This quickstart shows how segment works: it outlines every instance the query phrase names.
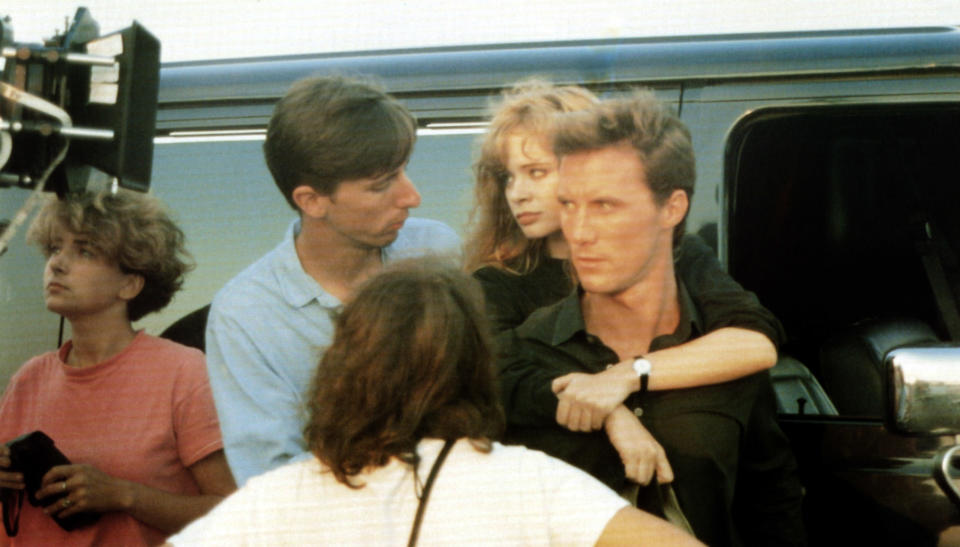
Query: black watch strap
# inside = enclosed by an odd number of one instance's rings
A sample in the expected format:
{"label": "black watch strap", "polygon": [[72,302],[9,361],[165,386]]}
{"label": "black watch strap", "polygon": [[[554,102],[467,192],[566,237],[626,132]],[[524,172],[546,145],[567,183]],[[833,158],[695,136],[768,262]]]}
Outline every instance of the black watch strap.
{"label": "black watch strap", "polygon": [[635,356],[632,368],[638,374],[640,390],[637,392],[642,395],[648,391],[649,375],[651,368],[651,363],[641,355]]}

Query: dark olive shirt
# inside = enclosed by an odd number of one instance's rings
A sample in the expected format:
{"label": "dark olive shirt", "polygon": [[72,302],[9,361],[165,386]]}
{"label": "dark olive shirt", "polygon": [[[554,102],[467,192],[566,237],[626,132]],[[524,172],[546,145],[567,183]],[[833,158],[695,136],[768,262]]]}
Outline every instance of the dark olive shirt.
{"label": "dark olive shirt", "polygon": [[[664,447],[676,475],[675,490],[698,536],[712,545],[804,544],[800,515],[801,489],[789,443],[776,423],[775,400],[767,372],[720,384],[631,395],[625,402]],[[526,277],[487,271],[476,272],[485,289],[493,321],[502,328],[539,298],[565,293],[557,303],[532,311],[521,325],[498,334],[498,360],[502,398],[509,422],[505,441],[538,449],[580,467],[619,492],[628,484],[622,462],[603,430],[590,433],[571,432],[555,423],[557,400],[551,389],[551,380],[570,372],[598,373],[619,360],[615,352],[586,330],[578,292],[570,289],[562,261],[548,260]],[[677,260],[678,290],[681,317],[676,331],[652,340],[650,351],[674,347],[722,326],[735,326],[763,332],[776,344],[782,339],[782,330],[776,318],[722,271],[707,246],[681,246],[681,252],[693,248]],[[739,516],[734,516],[735,491],[749,492]],[[750,530],[736,530],[735,519],[752,522]],[[697,293],[689,289],[687,278],[696,283]],[[750,533],[762,539],[749,542]]]}
{"label": "dark olive shirt", "polygon": [[[699,538],[711,545],[760,545],[772,539],[778,545],[803,545],[803,532],[800,514],[802,492],[789,443],[776,422],[775,399],[767,371],[728,382],[698,387],[633,394],[625,402],[664,448],[676,474],[675,489],[682,506]],[[578,291],[572,293],[559,302],[534,312],[519,328],[501,333],[498,339],[501,390],[509,424],[505,441],[540,450],[580,467],[617,491],[623,491],[628,482],[622,462],[603,430],[581,434],[559,426],[555,420],[557,400],[551,389],[552,379],[570,372],[595,373],[620,360],[614,351],[585,329]],[[703,320],[683,283],[678,281],[681,319],[675,333],[658,336],[651,342],[651,351],[677,346],[704,333]],[[739,515],[735,515],[735,496],[738,491],[751,492]],[[746,522],[750,529],[737,530],[736,518]],[[762,541],[745,541],[743,535],[756,534]]]}

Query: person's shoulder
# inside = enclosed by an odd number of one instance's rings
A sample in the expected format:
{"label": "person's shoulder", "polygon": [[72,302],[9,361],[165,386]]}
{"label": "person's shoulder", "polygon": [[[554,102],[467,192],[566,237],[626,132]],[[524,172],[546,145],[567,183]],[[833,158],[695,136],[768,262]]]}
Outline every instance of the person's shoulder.
{"label": "person's shoulder", "polygon": [[573,466],[544,452],[521,445],[505,445],[495,442],[489,456],[493,459],[522,474],[536,474],[549,476],[558,473],[580,471]]}
{"label": "person's shoulder", "polygon": [[170,355],[174,355],[183,360],[191,362],[198,362],[202,363],[204,359],[204,353],[198,349],[164,338],[159,337],[142,332],[136,341],[139,345],[141,351],[147,351],[155,354]]}
{"label": "person's shoulder", "polygon": [[249,285],[259,283],[266,275],[277,267],[279,257],[286,242],[279,242],[279,244],[243,269],[227,282],[221,290],[221,292],[235,290],[241,290]]}
{"label": "person's shoulder", "polygon": [[198,349],[181,344],[171,340],[151,335],[141,331],[134,340],[128,354],[130,363],[135,363],[138,375],[144,374],[157,379],[162,378],[188,378],[191,382],[201,377],[206,378],[206,362],[204,353]]}
{"label": "person's shoulder", "polygon": [[674,250],[674,261],[676,270],[681,278],[689,280],[696,280],[698,276],[708,278],[724,273],[714,249],[697,234],[685,234]]}
{"label": "person's shoulder", "polygon": [[[495,441],[490,443],[490,450],[478,448],[470,439],[459,439],[453,449],[458,465],[471,466],[478,466],[487,470],[486,475],[491,469],[500,468],[496,473],[512,473],[523,472],[524,468],[540,465],[550,457],[543,453],[526,447],[522,445],[505,445]],[[439,452],[441,441],[434,441],[436,445],[424,452],[435,452]]]}
{"label": "person's shoulder", "polygon": [[502,267],[487,265],[474,270],[471,275],[481,283],[481,285],[493,284],[500,285],[509,284],[511,285],[519,283],[522,279],[521,275],[510,271]]}
{"label": "person's shoulder", "polygon": [[505,460],[512,460],[516,461],[529,460],[536,461],[551,458],[546,454],[537,450],[529,448],[523,445],[516,444],[506,445],[499,442],[493,442],[490,454],[495,457],[501,458]]}
{"label": "person's shoulder", "polygon": [[20,370],[23,371],[29,371],[56,363],[58,350],[51,350],[35,356],[27,360],[22,366]]}
{"label": "person's shoulder", "polygon": [[274,296],[280,294],[280,287],[275,280],[277,275],[276,271],[280,266],[283,242],[265,254],[227,281],[215,294],[211,304],[211,313],[216,313],[235,308],[245,309],[251,306],[261,306],[264,300],[272,300]]}
{"label": "person's shoulder", "polygon": [[456,231],[444,223],[436,220],[421,218],[408,218],[399,232],[397,239],[389,246],[394,250],[407,254],[411,251],[425,253],[460,254],[461,240]]}
{"label": "person's shoulder", "polygon": [[28,360],[14,373],[9,382],[9,386],[19,385],[39,381],[46,377],[53,369],[59,366],[57,355],[57,350],[52,350],[33,357]]}
{"label": "person's shoulder", "polygon": [[260,491],[271,492],[276,491],[279,485],[297,485],[299,490],[305,487],[309,490],[320,488],[325,479],[333,477],[313,454],[307,457],[298,459],[249,478],[241,489],[245,491]]}
{"label": "person's shoulder", "polygon": [[567,304],[567,299],[565,298],[551,304],[534,310],[516,330],[518,335],[522,338],[530,336],[541,331],[551,325],[556,324],[563,310]]}
{"label": "person's shoulder", "polygon": [[272,248],[231,278],[217,293],[225,293],[240,292],[261,284],[266,280],[274,279],[276,270],[289,267],[288,263],[295,260],[299,264],[294,246],[295,235],[300,229],[300,219],[294,219],[288,225],[281,239]]}

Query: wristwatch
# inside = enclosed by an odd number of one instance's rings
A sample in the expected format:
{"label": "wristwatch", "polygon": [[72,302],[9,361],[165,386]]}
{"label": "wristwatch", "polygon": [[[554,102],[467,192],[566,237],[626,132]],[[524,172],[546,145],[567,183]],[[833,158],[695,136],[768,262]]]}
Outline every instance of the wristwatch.
{"label": "wristwatch", "polygon": [[650,361],[641,356],[636,356],[631,366],[639,378],[640,386],[639,394],[644,394],[648,390],[649,376],[652,366]]}

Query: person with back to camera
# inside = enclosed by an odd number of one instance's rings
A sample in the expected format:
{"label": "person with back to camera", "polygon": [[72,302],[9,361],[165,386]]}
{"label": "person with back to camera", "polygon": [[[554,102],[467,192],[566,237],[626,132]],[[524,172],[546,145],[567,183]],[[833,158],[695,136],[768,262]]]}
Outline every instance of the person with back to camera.
{"label": "person with back to camera", "polygon": [[[506,92],[483,141],[478,162],[476,228],[467,246],[467,266],[482,283],[495,329],[507,331],[520,325],[534,310],[568,297],[576,286],[568,274],[570,247],[560,229],[561,206],[557,199],[559,161],[552,148],[553,121],[559,114],[597,107],[597,99],[585,89],[529,80]],[[539,409],[531,420],[523,376],[532,370],[523,364],[522,345],[512,341],[513,333],[503,334],[507,372],[504,377],[508,427],[506,439],[544,450],[587,470],[627,497],[652,495],[649,489],[636,490],[636,484],[672,482],[674,475],[667,452],[635,416],[637,407],[624,404],[637,379],[633,356],[624,360],[613,354],[605,355],[606,371],[595,375],[581,365],[559,369],[548,383],[553,410]],[[722,383],[767,370],[776,360],[775,344],[782,338],[782,329],[773,315],[722,270],[711,250],[695,236],[683,236],[680,228],[674,230],[674,269],[696,314],[700,338],[677,344],[660,344],[644,354],[651,393]],[[777,430],[771,435],[753,435],[753,431],[768,430],[774,404],[772,388],[765,377],[754,410],[747,419],[765,423],[766,427],[747,427],[750,446],[743,465],[744,505],[774,516],[753,521],[747,534],[756,545],[791,537],[803,542],[799,516],[800,487],[795,475],[795,463],[784,436]],[[686,504],[694,514],[693,524],[703,527],[701,513],[714,511],[687,498]],[[766,482],[785,486],[782,494],[769,490],[753,495]],[[641,506],[656,509],[657,499],[640,499]]]}
{"label": "person with back to camera", "polygon": [[[312,390],[306,438],[313,456],[253,478],[209,514],[170,539],[171,545],[249,544],[402,545],[412,541],[424,545],[700,545],[694,538],[664,521],[636,509],[586,473],[542,453],[517,446],[508,447],[495,442],[505,423],[499,403],[488,326],[483,310],[482,293],[474,280],[450,266],[431,260],[409,260],[391,266],[359,288],[336,319],[334,339],[320,361]],[[420,498],[424,504],[420,528],[413,533]],[[428,479],[439,457],[441,463],[432,482]]]}
{"label": "person with back to camera", "polygon": [[416,137],[416,122],[406,108],[381,90],[361,81],[339,77],[311,77],[295,83],[276,106],[268,127],[264,150],[267,164],[278,188],[299,216],[291,224],[282,243],[227,283],[214,297],[206,329],[206,346],[209,376],[220,417],[227,457],[237,483],[305,454],[302,412],[315,365],[333,335],[331,315],[357,284],[377,272],[388,261],[440,252],[458,257],[460,241],[454,230],[437,221],[409,218],[409,210],[420,205],[421,198],[405,171]]}
{"label": "person with back to camera", "polygon": [[[70,194],[62,200],[52,197],[33,222],[27,236],[47,257],[43,278],[46,307],[69,321],[73,337],[58,349],[31,359],[12,378],[0,403],[0,440],[6,441],[38,429],[50,437],[72,464],[54,467],[44,475],[38,494],[42,507],[22,503],[17,536],[0,540],[0,544],[55,545],[156,545],[219,502],[236,488],[223,452],[219,427],[201,352],[133,329],[131,322],[168,304],[188,269],[183,235],[154,197],[123,190]],[[10,469],[10,449],[3,444],[0,448],[0,487],[23,491],[24,474]],[[67,532],[51,517],[66,518],[83,512],[100,514],[94,524]]]}

